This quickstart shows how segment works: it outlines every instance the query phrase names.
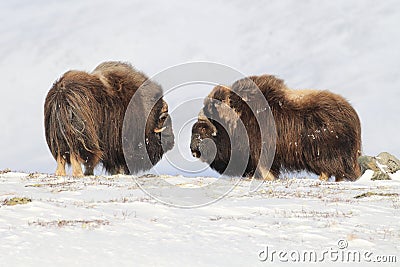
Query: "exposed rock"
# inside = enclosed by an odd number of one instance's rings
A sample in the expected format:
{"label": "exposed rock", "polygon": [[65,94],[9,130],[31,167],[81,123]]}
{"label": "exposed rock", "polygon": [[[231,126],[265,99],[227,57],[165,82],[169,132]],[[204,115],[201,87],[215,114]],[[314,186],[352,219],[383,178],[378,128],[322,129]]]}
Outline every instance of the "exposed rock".
{"label": "exposed rock", "polygon": [[390,176],[386,173],[381,171],[375,171],[372,177],[371,176],[371,180],[391,180]]}
{"label": "exposed rock", "polygon": [[4,174],[10,172],[11,172],[11,170],[7,168],[8,169],[0,170],[0,174]]}
{"label": "exposed rock", "polygon": [[376,161],[380,164],[382,168],[385,172],[393,174],[394,173],[400,170],[400,160],[398,159],[394,156],[387,152],[381,152],[376,158],[375,156]]}
{"label": "exposed rock", "polygon": [[391,154],[386,152],[381,152],[378,156],[374,157],[368,156],[361,156],[357,159],[360,166],[362,174],[364,174],[366,170],[371,170],[375,172],[370,180],[389,180],[391,179],[389,175],[394,173],[400,170],[400,160]]}
{"label": "exposed rock", "polygon": [[375,172],[376,172],[380,171],[379,167],[376,165],[376,161],[374,157],[368,156],[361,156],[358,158],[358,162],[361,168],[361,173],[364,174],[366,170],[372,170]]}

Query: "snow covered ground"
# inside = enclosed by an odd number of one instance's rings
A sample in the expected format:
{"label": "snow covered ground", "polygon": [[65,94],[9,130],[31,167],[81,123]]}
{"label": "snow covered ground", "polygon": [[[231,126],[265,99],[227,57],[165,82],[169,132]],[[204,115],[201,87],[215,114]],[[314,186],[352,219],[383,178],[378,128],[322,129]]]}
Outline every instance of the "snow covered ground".
{"label": "snow covered ground", "polygon": [[[265,266],[273,264],[285,266],[307,251],[315,252],[316,259],[339,266],[348,260],[341,253],[360,253],[360,262],[355,258],[357,265],[364,265],[369,260],[369,266],[377,266],[376,260],[382,259],[391,260],[397,259],[397,263],[386,263],[381,266],[397,266],[400,259],[400,173],[388,181],[371,181],[368,171],[358,182],[323,182],[313,179],[286,179],[264,183],[256,193],[248,193],[248,181],[243,181],[227,196],[213,204],[191,209],[172,207],[159,203],[141,191],[131,176],[102,176],[77,179],[67,177],[63,178],[37,173],[28,174],[8,172],[0,175],[0,266]],[[138,178],[142,184],[156,184],[161,179],[181,187],[197,187],[212,181],[216,178],[187,178],[176,176],[145,176]],[[23,204],[8,206],[14,197],[30,199]],[[291,255],[271,256],[272,251],[285,251]],[[299,265],[309,266],[307,259]],[[339,255],[329,256],[325,251]],[[354,264],[352,255],[349,261]]]}
{"label": "snow covered ground", "polygon": [[[359,114],[362,122],[363,152],[372,156],[384,151],[400,156],[399,128],[400,68],[400,5],[398,0],[377,1],[373,0],[319,0],[221,1],[209,0],[193,2],[183,1],[77,0],[65,1],[39,0],[0,1],[0,126],[0,170],[7,168],[28,173],[0,173],[0,266],[265,266],[271,264],[271,257],[261,262],[267,251],[316,251],[320,260],[324,252],[371,252],[371,257],[397,255],[397,266],[400,259],[400,182],[398,178],[390,181],[370,181],[368,174],[355,183],[320,182],[314,179],[292,179],[266,183],[256,192],[248,193],[249,181],[242,181],[228,196],[213,204],[191,209],[171,207],[158,202],[144,193],[130,176],[101,176],[78,179],[60,178],[45,174],[54,172],[55,163],[45,143],[43,120],[43,105],[46,94],[54,81],[68,69],[91,70],[99,63],[108,60],[128,61],[150,76],[170,66],[191,61],[213,61],[230,66],[248,75],[270,73],[286,80],[289,87],[328,89],[349,99]],[[183,188],[193,188],[216,182],[215,178],[172,176],[144,176],[139,179],[147,187],[163,187],[164,197],[175,191],[159,183],[160,179]],[[204,88],[203,92],[188,89],[180,97],[165,96],[172,110],[189,99],[206,95],[212,88]],[[158,166],[157,173],[170,175],[183,174],[178,170],[169,168],[165,158]],[[175,140],[180,150],[188,152],[189,139]],[[279,259],[275,253],[274,264],[287,266]],[[196,116],[202,102],[191,109]],[[377,266],[376,262],[370,262],[367,266]],[[381,266],[396,266],[391,262]],[[12,206],[18,199],[22,204]],[[324,263],[332,262],[325,256]]]}
{"label": "snow covered ground", "polygon": [[[91,71],[96,65],[106,60],[117,60],[128,61],[150,76],[176,64],[192,61],[213,61],[233,67],[246,75],[273,74],[285,80],[291,88],[303,88],[328,89],[349,99],[359,114],[362,122],[363,152],[368,155],[376,155],[384,150],[400,157],[400,145],[395,134],[399,131],[398,115],[400,111],[400,77],[399,73],[400,65],[400,5],[398,0],[377,1],[373,0],[313,0],[305,1],[291,0],[249,1],[236,0],[222,1],[209,0],[194,2],[176,0],[164,1],[99,0],[78,0],[64,1],[42,0],[37,1],[20,0],[16,1],[0,1],[0,75],[1,79],[0,104],[0,169],[10,168],[17,171],[52,173],[56,167],[45,142],[43,120],[43,105],[45,97],[53,82],[67,70],[74,69]],[[171,109],[185,99],[167,98]],[[181,139],[178,143],[188,150],[190,139]],[[196,96],[195,91],[186,90],[184,95],[190,99]],[[196,116],[201,106],[193,106],[192,112]],[[176,174],[176,172],[164,169],[163,174]],[[200,96],[205,97],[211,90],[211,86]]]}

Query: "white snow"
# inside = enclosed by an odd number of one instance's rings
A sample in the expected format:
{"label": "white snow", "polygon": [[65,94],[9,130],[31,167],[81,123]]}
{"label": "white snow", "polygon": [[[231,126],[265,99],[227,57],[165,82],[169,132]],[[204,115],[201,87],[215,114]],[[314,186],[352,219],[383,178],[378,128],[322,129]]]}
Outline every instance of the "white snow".
{"label": "white snow", "polygon": [[[14,206],[0,205],[0,262],[6,266],[199,266],[261,266],[271,264],[269,260],[263,262],[259,260],[259,254],[267,245],[269,250],[304,251],[315,251],[319,256],[326,250],[371,252],[374,257],[395,255],[400,261],[400,197],[400,180],[382,181],[341,182],[323,182],[313,179],[286,179],[264,183],[256,193],[248,193],[249,181],[244,180],[230,193],[220,201],[200,208],[188,209],[172,207],[159,203],[141,191],[131,176],[102,176],[81,178],[57,177],[41,174],[6,173],[0,175],[0,203],[15,197],[29,197],[32,202]],[[161,179],[184,188],[193,188],[206,183],[212,183],[216,178],[188,178],[171,176],[151,177],[139,177],[142,184],[155,184]],[[338,249],[339,239],[349,244],[345,250]],[[285,266],[288,264],[275,259],[274,264]],[[324,261],[339,266],[344,263]],[[366,192],[374,195],[362,197]],[[383,266],[397,266],[388,263]],[[306,261],[303,266],[309,266]]]}
{"label": "white snow", "polygon": [[[370,181],[372,173],[368,172],[357,182],[323,182],[313,179],[286,179],[265,183],[254,193],[249,193],[250,181],[244,180],[223,199],[210,205],[192,209],[171,207],[160,203],[144,193],[130,176],[98,176],[79,179],[54,177],[43,173],[54,173],[55,163],[49,152],[44,138],[43,111],[44,99],[53,82],[67,70],[74,69],[91,71],[98,63],[108,60],[127,61],[151,76],[170,66],[190,61],[213,61],[233,67],[246,75],[269,73],[284,79],[291,88],[328,89],[345,97],[353,104],[362,121],[363,153],[374,156],[385,150],[400,157],[400,144],[397,140],[400,91],[400,5],[398,0],[374,1],[322,0],[300,1],[295,0],[245,1],[153,1],[105,0],[37,1],[19,0],[15,1],[0,1],[0,73],[1,78],[0,101],[0,170],[8,168],[19,172],[0,173],[0,266],[266,266],[272,263],[259,261],[260,252],[267,246],[271,251],[314,250],[318,253],[338,250],[338,244],[348,244],[348,251],[372,252],[374,256],[397,255],[397,263],[386,263],[381,266],[397,266],[400,259],[400,172],[391,176],[391,181]],[[200,172],[190,175],[170,166],[165,158],[155,171],[163,175],[139,178],[143,186],[164,187],[165,198],[174,193],[161,179],[184,190],[202,190],[212,183],[216,188],[216,174],[199,163]],[[190,110],[196,118],[204,98],[212,88],[201,86],[166,96],[171,111],[197,97]],[[187,123],[183,133],[177,144],[184,157],[192,160],[188,146],[191,123]],[[5,201],[14,197],[28,197],[32,202],[8,207]],[[275,259],[274,264],[284,266],[289,264]]]}
{"label": "white snow", "polygon": [[[294,0],[270,1],[204,1],[189,3],[176,0],[166,1],[144,1],[116,0],[111,3],[105,0],[37,1],[0,1],[0,71],[1,75],[0,106],[0,123],[3,127],[0,133],[0,169],[8,168],[27,172],[54,172],[54,163],[44,139],[43,108],[44,99],[53,82],[67,70],[74,69],[91,71],[99,63],[108,60],[128,61],[151,77],[170,66],[194,60],[218,62],[232,67],[247,75],[270,73],[284,79],[291,88],[328,89],[345,97],[354,105],[362,120],[363,153],[374,156],[383,151],[388,151],[396,156],[400,156],[400,142],[396,142],[395,133],[399,131],[398,125],[400,77],[398,73],[400,66],[400,5],[397,0],[331,1],[312,0],[307,2]],[[195,97],[204,98],[212,88],[205,86],[200,91],[191,88],[167,98],[171,110],[185,101]],[[190,159],[188,135],[178,141]],[[161,161],[163,174],[182,174]],[[189,111],[196,117],[202,104],[199,99]],[[205,175],[216,175],[208,171]]]}

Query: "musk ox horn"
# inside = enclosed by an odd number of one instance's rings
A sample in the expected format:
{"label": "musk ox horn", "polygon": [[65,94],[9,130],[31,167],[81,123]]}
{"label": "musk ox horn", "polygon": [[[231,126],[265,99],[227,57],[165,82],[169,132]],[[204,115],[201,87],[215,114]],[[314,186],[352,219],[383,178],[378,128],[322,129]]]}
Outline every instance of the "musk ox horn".
{"label": "musk ox horn", "polygon": [[[158,119],[161,125],[163,125],[163,123],[167,118],[169,116],[168,113],[168,104],[163,100],[162,104],[163,104],[160,112],[161,114]],[[165,126],[161,127],[157,127],[153,130],[155,134],[156,133],[162,133],[167,127],[168,126]]]}
{"label": "musk ox horn", "polygon": [[155,134],[156,133],[160,133],[164,131],[167,127],[161,127],[163,128],[158,128],[154,129]]}

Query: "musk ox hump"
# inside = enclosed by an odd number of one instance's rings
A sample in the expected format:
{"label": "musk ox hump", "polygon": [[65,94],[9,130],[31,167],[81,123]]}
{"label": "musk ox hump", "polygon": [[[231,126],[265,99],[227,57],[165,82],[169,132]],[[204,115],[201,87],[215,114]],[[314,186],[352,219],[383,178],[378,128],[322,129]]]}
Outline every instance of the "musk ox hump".
{"label": "musk ox hump", "polygon": [[222,85],[219,85],[215,86],[206,99],[214,99],[219,100],[222,102],[227,102],[229,99],[229,95],[231,90],[228,86]]}
{"label": "musk ox hump", "polygon": [[317,90],[309,89],[296,90],[288,89],[284,92],[286,93],[286,98],[290,101],[296,102],[300,102],[304,101],[304,99],[308,97],[311,97],[320,91]]}
{"label": "musk ox hump", "polygon": [[[241,110],[236,108],[232,106],[231,99],[231,95],[234,94],[228,86],[218,85],[213,89],[209,95],[205,98],[204,102],[204,106],[202,115],[208,116],[219,122],[226,127],[231,134],[237,127],[238,122],[241,114]],[[199,113],[199,118],[201,117]]]}
{"label": "musk ox hump", "polygon": [[232,88],[236,88],[234,90],[246,92],[254,94],[254,86],[258,87],[258,89],[262,92],[264,96],[268,96],[269,93],[273,92],[277,93],[278,92],[283,92],[288,89],[283,80],[276,77],[272,75],[263,75],[259,76],[251,76],[248,78],[243,79],[236,82],[232,85]]}
{"label": "musk ox hump", "polygon": [[130,64],[125,62],[113,61],[108,61],[100,64],[92,71],[92,75],[98,77],[106,86],[106,87],[112,91],[116,91],[121,92],[121,96],[125,99],[130,99],[137,89],[145,83],[148,78],[145,74],[137,70]]}

